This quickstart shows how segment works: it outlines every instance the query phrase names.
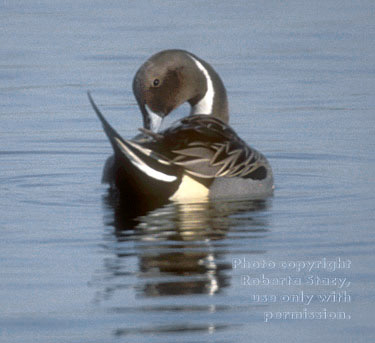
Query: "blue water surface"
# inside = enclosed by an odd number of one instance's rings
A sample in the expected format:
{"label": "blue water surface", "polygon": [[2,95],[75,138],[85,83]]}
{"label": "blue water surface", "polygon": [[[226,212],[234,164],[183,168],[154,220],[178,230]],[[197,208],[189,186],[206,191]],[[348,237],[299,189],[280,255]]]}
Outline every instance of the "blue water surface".
{"label": "blue water surface", "polygon": [[[375,342],[374,312],[375,304],[375,241],[374,237],[375,189],[375,3],[371,1],[169,1],[1,0],[0,8],[0,341],[9,343],[134,342]],[[211,63],[221,76],[228,91],[232,126],[244,140],[267,156],[274,170],[276,187],[274,196],[264,201],[234,200],[187,204],[172,203],[136,218],[130,218],[126,210],[118,206],[114,195],[100,183],[102,168],[112,150],[88,101],[86,93],[89,89],[110,122],[125,137],[133,137],[143,122],[131,90],[132,79],[139,66],[152,54],[167,48],[186,49]],[[171,116],[171,121],[187,113],[188,107],[184,106]]]}

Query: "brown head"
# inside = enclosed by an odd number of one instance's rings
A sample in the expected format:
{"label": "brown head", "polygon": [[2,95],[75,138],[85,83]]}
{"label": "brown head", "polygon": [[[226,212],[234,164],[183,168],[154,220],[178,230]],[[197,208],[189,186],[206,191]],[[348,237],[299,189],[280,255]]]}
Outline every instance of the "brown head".
{"label": "brown head", "polygon": [[165,50],[154,55],[143,64],[137,72],[133,81],[133,90],[143,115],[144,127],[155,132],[158,130],[164,117],[168,115],[171,111],[187,101],[191,106],[191,114],[201,114],[212,115],[228,123],[228,108],[226,92],[223,84],[219,76],[210,65],[189,52],[181,50]]}

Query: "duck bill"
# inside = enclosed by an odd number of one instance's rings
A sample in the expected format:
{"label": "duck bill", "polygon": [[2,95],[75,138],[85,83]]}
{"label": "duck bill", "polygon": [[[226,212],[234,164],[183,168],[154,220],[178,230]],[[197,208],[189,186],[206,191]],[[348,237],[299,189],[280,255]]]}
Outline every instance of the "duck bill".
{"label": "duck bill", "polygon": [[149,108],[147,104],[146,104],[141,107],[144,121],[144,127],[156,133],[159,131],[163,121],[163,114],[154,112]]}

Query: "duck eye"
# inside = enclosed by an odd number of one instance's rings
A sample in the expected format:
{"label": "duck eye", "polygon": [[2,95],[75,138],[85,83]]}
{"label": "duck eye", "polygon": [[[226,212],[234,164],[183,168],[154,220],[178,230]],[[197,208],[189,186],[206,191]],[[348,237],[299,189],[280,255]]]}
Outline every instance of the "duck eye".
{"label": "duck eye", "polygon": [[154,79],[153,83],[153,87],[154,85],[155,87],[159,86],[160,82],[160,80],[158,79]]}

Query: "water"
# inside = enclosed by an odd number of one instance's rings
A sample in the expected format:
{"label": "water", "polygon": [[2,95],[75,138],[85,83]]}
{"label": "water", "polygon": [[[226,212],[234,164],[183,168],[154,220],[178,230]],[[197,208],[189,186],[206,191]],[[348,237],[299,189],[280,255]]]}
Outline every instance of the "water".
{"label": "water", "polygon": [[[276,342],[372,342],[375,338],[373,320],[375,300],[374,182],[375,84],[374,5],[372,1],[265,2],[175,1],[4,1],[0,2],[0,266],[0,342],[7,342]],[[85,94],[89,88],[109,120],[124,137],[132,137],[143,123],[130,88],[132,77],[143,61],[156,52],[168,48],[184,48],[210,62],[222,77],[228,91],[232,125],[242,138],[267,156],[274,169],[276,188],[274,197],[263,202],[239,201],[187,204],[171,204],[135,219],[117,206],[106,186],[100,184],[102,166],[112,151]],[[183,115],[186,105],[173,118]]]}

